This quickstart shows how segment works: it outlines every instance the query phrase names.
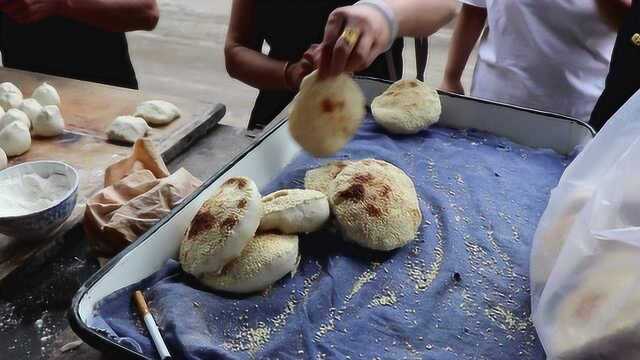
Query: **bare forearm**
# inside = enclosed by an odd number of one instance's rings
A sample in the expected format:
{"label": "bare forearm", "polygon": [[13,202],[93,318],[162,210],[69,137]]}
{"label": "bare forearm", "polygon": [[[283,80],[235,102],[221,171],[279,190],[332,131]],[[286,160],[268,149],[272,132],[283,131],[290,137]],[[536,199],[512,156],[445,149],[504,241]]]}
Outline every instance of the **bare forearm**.
{"label": "bare forearm", "polygon": [[486,9],[468,5],[464,5],[460,13],[452,39],[449,51],[447,64],[445,70],[445,78],[458,81],[461,77],[470,55],[475,45],[485,26],[487,14]]}
{"label": "bare forearm", "polygon": [[452,20],[456,13],[458,6],[456,0],[386,0],[393,10],[399,25],[399,36],[422,37],[430,35]]}
{"label": "bare forearm", "polygon": [[121,32],[140,30],[153,30],[157,24],[159,17],[159,12],[156,0],[64,0],[61,9],[61,16],[92,25],[108,31]]}
{"label": "bare forearm", "polygon": [[273,59],[259,52],[249,48],[241,46],[229,46],[225,49],[226,67],[230,76],[251,86],[263,90],[285,90],[287,86],[284,76],[284,68],[285,62]]}

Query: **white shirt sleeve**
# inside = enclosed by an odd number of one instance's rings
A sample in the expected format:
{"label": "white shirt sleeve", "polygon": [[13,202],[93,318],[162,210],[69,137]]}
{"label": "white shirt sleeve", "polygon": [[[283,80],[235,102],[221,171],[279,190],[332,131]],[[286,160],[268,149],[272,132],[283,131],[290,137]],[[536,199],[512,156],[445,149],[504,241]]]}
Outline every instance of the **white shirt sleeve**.
{"label": "white shirt sleeve", "polygon": [[485,8],[487,7],[486,0],[459,0],[461,3],[477,7]]}

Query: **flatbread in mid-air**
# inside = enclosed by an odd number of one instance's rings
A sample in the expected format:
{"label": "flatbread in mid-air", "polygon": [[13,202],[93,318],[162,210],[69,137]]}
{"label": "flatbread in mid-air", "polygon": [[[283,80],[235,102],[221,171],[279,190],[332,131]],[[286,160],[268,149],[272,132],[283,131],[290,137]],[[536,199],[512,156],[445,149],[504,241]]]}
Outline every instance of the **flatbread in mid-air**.
{"label": "flatbread in mid-air", "polygon": [[365,98],[358,84],[350,77],[344,74],[331,78],[320,80],[316,71],[305,77],[301,84],[300,91],[295,98],[289,117],[289,130],[295,141],[305,150],[314,156],[323,157],[332,155],[344,147],[357,131],[365,115]]}

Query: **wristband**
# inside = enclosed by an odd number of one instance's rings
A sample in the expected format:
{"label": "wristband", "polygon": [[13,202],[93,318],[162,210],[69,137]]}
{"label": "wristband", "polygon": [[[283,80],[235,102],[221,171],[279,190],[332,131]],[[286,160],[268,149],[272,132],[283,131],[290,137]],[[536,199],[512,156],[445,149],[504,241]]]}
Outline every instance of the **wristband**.
{"label": "wristband", "polygon": [[385,52],[391,49],[395,40],[398,35],[399,29],[399,25],[394,12],[392,8],[383,0],[360,0],[353,5],[367,5],[372,7],[376,9],[383,15],[387,22],[388,28],[389,26],[390,36],[389,43],[385,49]]}
{"label": "wristband", "polygon": [[294,86],[292,84],[291,85],[287,76],[287,72],[291,64],[289,61],[286,61],[283,67],[283,76],[285,85],[287,89],[291,91],[295,91],[296,90]]}

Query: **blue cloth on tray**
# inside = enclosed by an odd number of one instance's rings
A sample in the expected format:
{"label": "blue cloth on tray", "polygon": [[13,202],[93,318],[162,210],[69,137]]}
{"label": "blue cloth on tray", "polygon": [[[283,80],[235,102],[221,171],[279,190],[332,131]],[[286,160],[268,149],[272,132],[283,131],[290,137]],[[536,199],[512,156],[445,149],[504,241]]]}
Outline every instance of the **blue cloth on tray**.
{"label": "blue cloth on tray", "polygon": [[[300,237],[301,262],[297,273],[278,282],[268,293],[242,297],[231,297],[206,291],[181,270],[178,263],[170,259],[162,270],[137,285],[112,294],[98,305],[90,325],[109,334],[125,345],[153,357],[157,355],[130,300],[133,288],[143,288],[171,352],[177,359],[316,358],[377,358],[482,359],[545,358],[530,320],[528,270],[530,246],[537,223],[546,205],[550,191],[557,183],[569,159],[552,151],[527,148],[500,137],[473,130],[465,131],[434,127],[415,136],[390,136],[368,118],[357,135],[335,158],[348,159],[377,158],[395,164],[412,178],[419,194],[424,219],[418,240],[392,253],[375,253],[344,242],[337,231],[330,229]],[[263,195],[281,188],[302,188],[305,171],[328,161],[301,154],[264,190]]]}

